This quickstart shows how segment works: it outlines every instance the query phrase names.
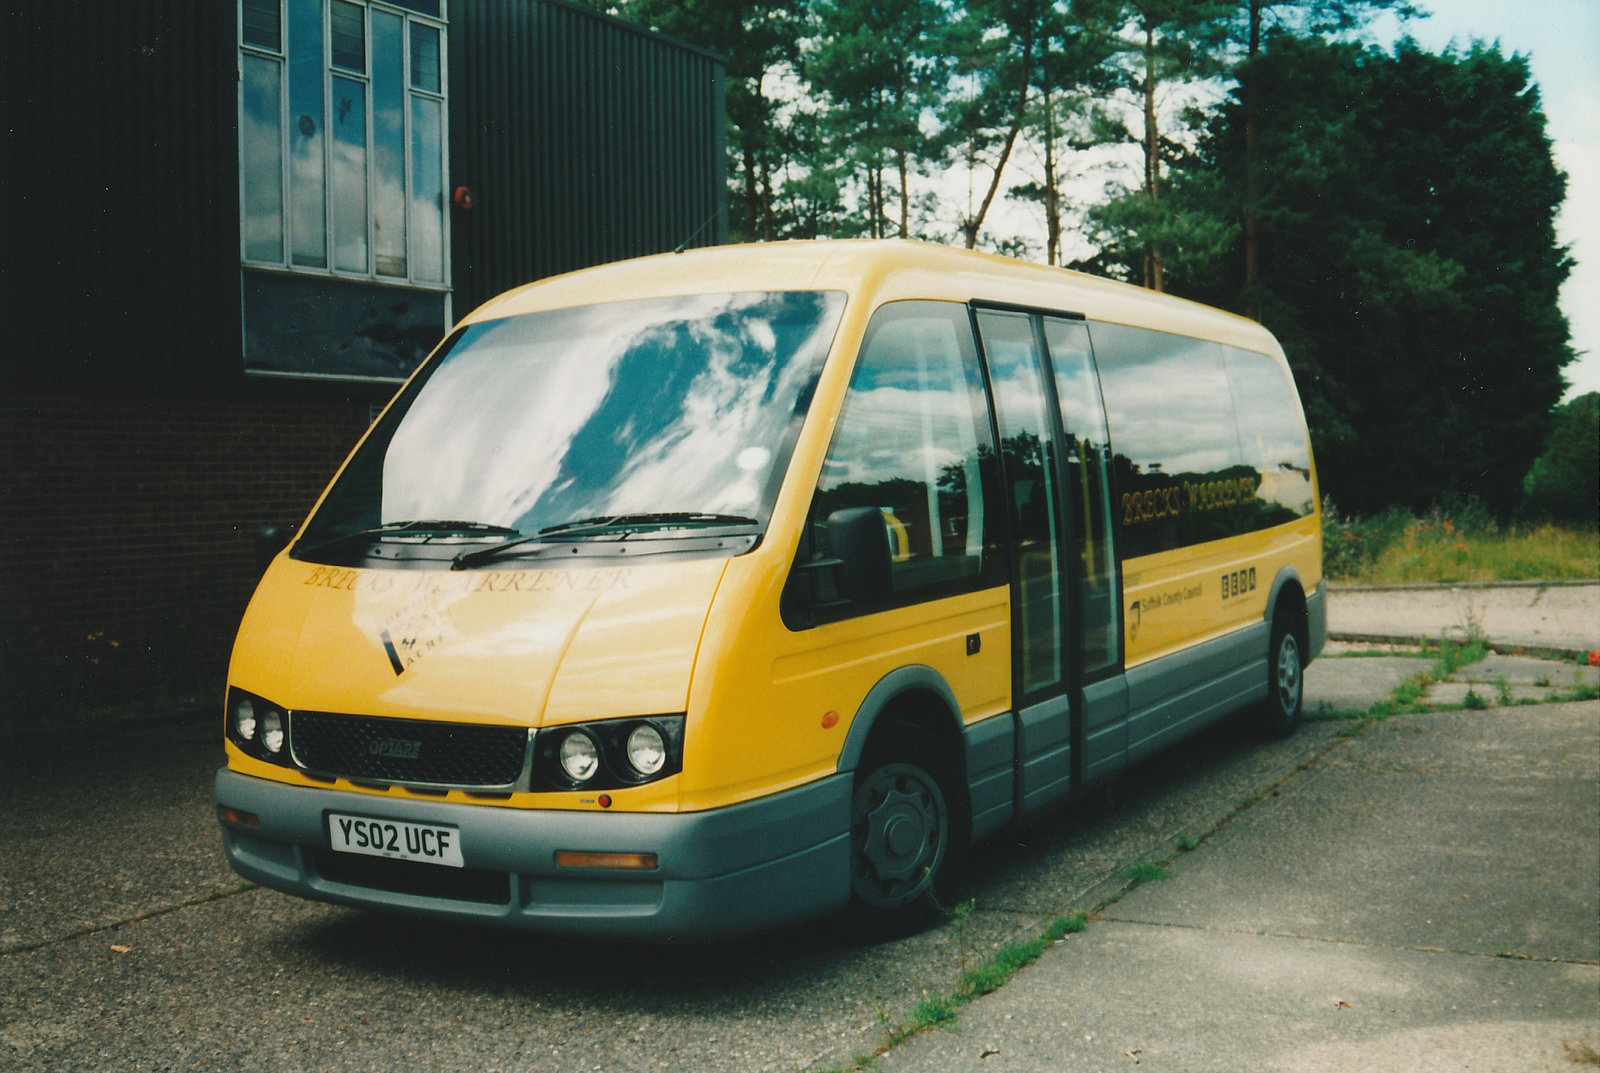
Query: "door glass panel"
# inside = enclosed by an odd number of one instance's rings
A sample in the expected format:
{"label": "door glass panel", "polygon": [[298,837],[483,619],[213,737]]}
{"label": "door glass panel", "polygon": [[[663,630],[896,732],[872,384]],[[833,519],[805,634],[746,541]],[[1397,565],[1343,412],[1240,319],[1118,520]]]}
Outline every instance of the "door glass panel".
{"label": "door glass panel", "polygon": [[988,365],[998,421],[1003,480],[1009,492],[1013,543],[1018,577],[1019,604],[1016,613],[1021,669],[1021,689],[1024,694],[1059,686],[1063,681],[1062,636],[1063,611],[1058,536],[1059,513],[1056,448],[1040,354],[1036,344],[1031,316],[1011,313],[984,312],[979,315],[979,328]]}
{"label": "door glass panel", "polygon": [[245,44],[276,51],[281,48],[281,18],[278,0],[242,0],[242,39]]}
{"label": "door glass panel", "polygon": [[278,61],[247,54],[242,58],[241,158],[244,255],[247,260],[279,263],[283,262],[283,210],[282,129],[280,97],[281,66]]}
{"label": "door glass panel", "polygon": [[346,0],[332,0],[330,9],[331,59],[333,66],[365,74],[365,42],[364,9]]}
{"label": "door glass panel", "polygon": [[1086,677],[1117,664],[1121,629],[1109,486],[1109,439],[1100,388],[1086,326],[1082,322],[1045,318],[1044,329],[1053,370],[1064,432],[1065,495],[1070,515],[1076,519],[1077,552],[1080,572],[1082,658]]}
{"label": "door glass panel", "polygon": [[433,99],[412,97],[412,150],[413,178],[409,214],[412,224],[413,244],[411,262],[414,279],[431,282],[444,282],[443,241],[445,195],[442,162],[443,118],[442,102]]}
{"label": "door glass panel", "polygon": [[376,9],[371,12],[373,124],[373,235],[376,271],[378,275],[405,277],[408,273],[406,231],[405,55],[403,49],[403,18]]}
{"label": "door glass panel", "polygon": [[333,136],[331,175],[335,269],[365,273],[369,269],[367,256],[366,87],[364,83],[341,77],[331,79],[332,97],[331,129]]}
{"label": "door glass panel", "polygon": [[418,24],[413,22],[411,36],[411,87],[435,93],[441,92],[440,57],[440,37],[437,29]]}
{"label": "door glass panel", "polygon": [[292,264],[327,268],[325,158],[323,135],[324,113],[324,48],[321,0],[290,0],[288,25],[289,83],[289,150]]}

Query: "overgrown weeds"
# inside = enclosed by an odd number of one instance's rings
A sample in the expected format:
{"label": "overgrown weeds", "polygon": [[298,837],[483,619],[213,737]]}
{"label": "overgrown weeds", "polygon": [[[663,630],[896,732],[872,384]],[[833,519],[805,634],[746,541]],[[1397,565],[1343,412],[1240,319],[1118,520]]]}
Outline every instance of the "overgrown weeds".
{"label": "overgrown weeds", "polygon": [[1393,507],[1371,518],[1341,515],[1331,499],[1323,500],[1324,569],[1332,581],[1362,584],[1453,583],[1546,580],[1583,580],[1600,578],[1600,544],[1595,531],[1544,525],[1502,528],[1481,504],[1472,500],[1450,507],[1439,507],[1420,517]]}

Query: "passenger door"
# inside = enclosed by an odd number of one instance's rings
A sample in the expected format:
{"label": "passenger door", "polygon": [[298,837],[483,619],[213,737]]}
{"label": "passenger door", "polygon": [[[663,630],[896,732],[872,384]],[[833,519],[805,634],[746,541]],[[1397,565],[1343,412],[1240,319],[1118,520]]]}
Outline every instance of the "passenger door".
{"label": "passenger door", "polygon": [[977,319],[995,409],[1011,551],[1012,577],[1013,695],[1017,724],[1018,785],[1016,790],[1018,813],[1022,817],[1066,796],[1073,789],[1073,685],[1070,665],[1068,584],[1071,574],[1064,560],[1066,507],[1061,492],[1061,456],[1053,394],[1044,365],[1043,342],[1038,319],[1027,313],[981,309]]}
{"label": "passenger door", "polygon": [[1075,596],[1069,632],[1070,659],[1077,676],[1080,721],[1078,743],[1080,777],[1089,782],[1111,775],[1125,764],[1127,745],[1127,690],[1123,675],[1121,582],[1114,543],[1111,483],[1111,449],[1100,383],[1086,323],[1078,320],[1048,316],[1041,319],[1063,430],[1063,480],[1069,532],[1072,545],[1070,590]]}

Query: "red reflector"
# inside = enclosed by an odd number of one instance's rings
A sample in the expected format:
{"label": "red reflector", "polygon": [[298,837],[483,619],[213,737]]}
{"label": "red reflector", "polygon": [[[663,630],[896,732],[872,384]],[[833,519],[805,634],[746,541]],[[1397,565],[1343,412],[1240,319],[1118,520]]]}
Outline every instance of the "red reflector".
{"label": "red reflector", "polygon": [[658,855],[651,853],[634,853],[567,851],[556,851],[555,863],[561,867],[642,870],[653,870],[657,868]]}
{"label": "red reflector", "polygon": [[218,806],[219,817],[225,822],[258,829],[262,824],[258,815],[226,806]]}

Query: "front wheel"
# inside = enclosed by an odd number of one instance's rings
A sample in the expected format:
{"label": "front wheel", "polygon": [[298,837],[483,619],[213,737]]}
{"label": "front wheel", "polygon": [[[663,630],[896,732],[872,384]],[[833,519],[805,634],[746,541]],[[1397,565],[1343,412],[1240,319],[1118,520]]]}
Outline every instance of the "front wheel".
{"label": "front wheel", "polygon": [[856,776],[851,809],[851,871],[852,915],[870,930],[879,933],[898,932],[931,924],[949,893],[955,863],[966,841],[958,803],[962,798],[947,758],[918,732],[907,730],[891,732],[864,760]]}
{"label": "front wheel", "polygon": [[1304,675],[1304,646],[1301,632],[1294,628],[1289,616],[1279,614],[1274,620],[1269,647],[1267,673],[1268,696],[1258,709],[1257,730],[1264,738],[1281,739],[1293,733],[1300,721],[1303,705]]}

